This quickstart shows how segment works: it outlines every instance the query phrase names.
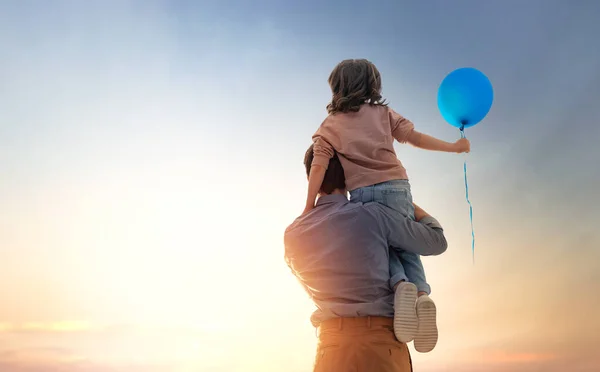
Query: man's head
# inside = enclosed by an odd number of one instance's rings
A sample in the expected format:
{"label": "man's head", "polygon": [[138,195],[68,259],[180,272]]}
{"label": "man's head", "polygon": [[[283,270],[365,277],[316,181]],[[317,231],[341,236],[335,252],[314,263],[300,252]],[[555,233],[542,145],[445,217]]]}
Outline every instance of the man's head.
{"label": "man's head", "polygon": [[[344,170],[336,153],[332,158],[331,158],[320,189],[320,194],[330,194],[337,190],[343,193],[346,193],[345,177]],[[313,150],[313,145],[311,145],[305,153],[304,164],[306,169],[307,177],[310,175],[311,165],[314,157]]]}

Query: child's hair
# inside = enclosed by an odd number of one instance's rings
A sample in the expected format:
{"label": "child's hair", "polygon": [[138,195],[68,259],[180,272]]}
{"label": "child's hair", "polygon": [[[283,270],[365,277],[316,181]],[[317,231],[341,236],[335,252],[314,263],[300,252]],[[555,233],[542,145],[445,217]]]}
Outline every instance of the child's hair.
{"label": "child's hair", "polygon": [[359,111],[361,105],[367,103],[373,105],[387,106],[381,95],[381,77],[379,72],[373,63],[365,59],[349,59],[341,62],[334,68],[330,75],[328,80],[332,93],[332,100],[327,106],[327,110],[329,114],[334,114],[339,112],[346,113],[350,111],[354,112]]}

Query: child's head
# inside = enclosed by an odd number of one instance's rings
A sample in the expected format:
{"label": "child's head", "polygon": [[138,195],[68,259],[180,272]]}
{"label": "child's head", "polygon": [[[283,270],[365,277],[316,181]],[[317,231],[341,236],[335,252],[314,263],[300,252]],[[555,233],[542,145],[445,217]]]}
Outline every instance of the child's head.
{"label": "child's head", "polygon": [[365,59],[349,59],[341,62],[334,68],[329,77],[328,81],[332,91],[332,100],[327,106],[327,110],[329,114],[334,114],[340,112],[358,111],[361,105],[367,103],[377,105],[386,105],[381,95],[381,77],[379,72],[373,63]]}

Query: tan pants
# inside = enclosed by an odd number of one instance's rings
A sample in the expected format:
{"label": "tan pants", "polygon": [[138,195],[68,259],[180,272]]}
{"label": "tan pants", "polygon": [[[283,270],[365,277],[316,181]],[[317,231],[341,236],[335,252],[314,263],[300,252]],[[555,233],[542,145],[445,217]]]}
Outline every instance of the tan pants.
{"label": "tan pants", "polygon": [[393,318],[373,317],[361,317],[359,318],[338,318],[329,320],[322,323],[319,328],[319,340],[314,368],[314,372],[412,372],[412,364],[408,348],[405,344],[396,340],[393,331]]}

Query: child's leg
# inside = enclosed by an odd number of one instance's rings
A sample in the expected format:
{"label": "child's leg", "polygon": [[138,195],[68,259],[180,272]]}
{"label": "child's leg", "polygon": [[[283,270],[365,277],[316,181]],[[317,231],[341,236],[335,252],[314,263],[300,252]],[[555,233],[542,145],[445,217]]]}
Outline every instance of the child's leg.
{"label": "child's leg", "polygon": [[414,283],[419,292],[419,296],[416,305],[416,314],[418,318],[418,328],[414,340],[414,345],[416,350],[423,353],[431,351],[436,346],[438,338],[438,332],[436,322],[436,307],[434,302],[429,298],[430,286],[427,284],[423,266],[419,255],[405,251],[401,251],[399,256],[401,263],[404,268],[406,275],[412,283]]}
{"label": "child's leg", "polygon": [[395,290],[394,305],[394,332],[397,339],[401,342],[407,343],[415,339],[418,330],[418,319],[415,304],[417,300],[417,287],[412,283],[408,282],[402,265],[400,261],[400,257],[397,251],[390,249],[389,257],[390,269],[390,286]]}
{"label": "child's leg", "polygon": [[408,252],[403,250],[399,252],[400,264],[404,267],[404,271],[409,281],[415,284],[419,292],[419,295],[431,293],[431,289],[428,283],[427,283],[423,265],[420,256],[412,252]]}
{"label": "child's leg", "polygon": [[[379,202],[399,212],[403,215],[414,220],[414,208],[410,186],[407,180],[396,180],[387,182],[373,186],[375,192],[373,193],[375,201]],[[403,271],[410,282],[415,284],[420,294],[429,294],[431,290],[426,280],[423,266],[419,255],[408,251],[394,249],[395,252],[399,252],[400,264],[403,268]],[[392,252],[390,252],[390,272],[393,281],[394,272],[392,272]]]}
{"label": "child's leg", "polygon": [[[391,284],[395,291],[395,301],[394,330],[398,339],[403,342],[408,342],[414,338],[415,349],[420,352],[427,352],[432,350],[437,342],[436,309],[432,300],[427,295],[431,290],[427,282],[420,256],[416,254],[391,248],[390,253],[390,268]],[[401,213],[405,216],[414,220],[414,208],[409,182],[400,180],[388,182],[374,186],[373,196],[375,200]],[[409,283],[402,282],[397,286],[397,281],[407,277]],[[414,324],[418,324],[415,332]]]}
{"label": "child's leg", "polygon": [[[410,186],[407,181],[399,180],[401,181],[392,181],[364,187],[350,191],[350,201],[363,203],[376,202],[383,204],[413,219],[414,219],[414,207],[412,204],[412,198],[410,194]],[[389,259],[390,275],[390,286],[395,290],[399,282],[408,280],[407,276],[401,262],[401,257],[397,250],[390,249]]]}
{"label": "child's leg", "polygon": [[[430,289],[426,281],[422,263],[418,255],[390,248],[390,285],[395,290],[394,311],[394,331],[399,341],[404,342],[409,342],[415,339],[415,347],[417,344],[417,340],[420,330],[428,331],[420,326],[418,315],[427,315],[419,309],[424,305],[434,304],[427,296],[423,296],[417,300],[417,292],[429,293]],[[410,190],[410,184],[405,180],[398,180],[365,187],[350,192],[350,201],[367,203],[376,201],[389,207],[409,218],[414,219],[414,207]],[[417,351],[425,350],[429,347],[427,343],[423,349]],[[432,323],[435,327],[435,315]],[[437,341],[437,328],[435,328],[436,339]],[[428,321],[423,325],[430,325]]]}
{"label": "child's leg", "polygon": [[[418,321],[415,304],[417,299],[417,287],[412,283],[408,282],[404,270],[398,251],[394,249],[390,249],[389,255],[390,285],[395,291],[394,308],[394,331],[396,336],[399,341],[407,343],[413,340],[418,330]],[[400,181],[368,186],[350,191],[350,201],[366,203],[371,202],[378,202],[387,206],[406,215],[410,213],[408,208],[407,197],[409,195],[408,183]],[[412,200],[409,205],[412,207]]]}
{"label": "child's leg", "polygon": [[[403,265],[402,258],[402,251],[390,247],[390,286],[395,289],[394,312],[394,331],[398,340],[402,342],[410,342],[415,338],[418,331],[418,321],[416,307],[418,288],[407,274]],[[412,198],[410,190],[410,184],[405,180],[397,180],[375,185],[374,200],[379,202],[395,210],[408,218],[414,219],[414,207],[412,203]],[[403,282],[406,278],[409,282]],[[401,279],[403,281],[398,284]]]}

